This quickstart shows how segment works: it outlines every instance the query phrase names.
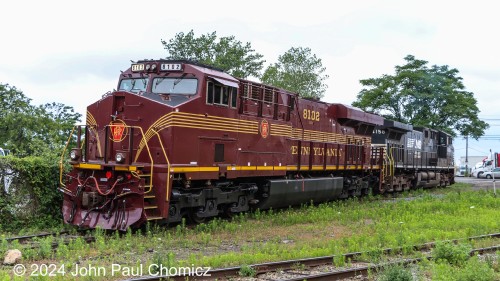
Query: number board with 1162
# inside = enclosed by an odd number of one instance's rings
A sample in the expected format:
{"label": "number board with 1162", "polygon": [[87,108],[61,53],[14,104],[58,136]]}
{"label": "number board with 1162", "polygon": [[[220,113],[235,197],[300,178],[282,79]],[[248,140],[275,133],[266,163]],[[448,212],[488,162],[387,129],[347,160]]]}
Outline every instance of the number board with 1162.
{"label": "number board with 1162", "polygon": [[182,71],[182,64],[171,64],[163,63],[165,64],[161,64],[161,70],[164,71]]}

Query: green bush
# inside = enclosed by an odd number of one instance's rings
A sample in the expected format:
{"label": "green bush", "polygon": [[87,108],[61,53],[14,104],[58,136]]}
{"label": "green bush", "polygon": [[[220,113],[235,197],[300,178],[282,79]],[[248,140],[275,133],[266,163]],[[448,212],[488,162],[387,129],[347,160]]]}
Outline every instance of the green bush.
{"label": "green bush", "polygon": [[438,262],[446,262],[452,265],[461,265],[465,263],[469,258],[469,254],[471,250],[470,245],[460,244],[456,245],[448,241],[444,242],[437,242],[435,247],[432,252],[433,258]]}
{"label": "green bush", "polygon": [[250,266],[246,265],[242,265],[244,266],[241,266],[239,273],[240,276],[245,277],[254,277],[256,274],[256,270]]}
{"label": "green bush", "polygon": [[457,280],[460,281],[495,281],[495,273],[493,269],[485,262],[481,262],[477,257],[472,257],[466,264],[465,268],[459,272]]}
{"label": "green bush", "polygon": [[[10,231],[29,228],[48,228],[58,226],[62,221],[61,209],[62,201],[62,193],[58,191],[59,181],[59,169],[58,160],[54,157],[32,157],[18,158],[10,156],[0,158],[0,229],[6,231]],[[11,182],[6,190],[4,179],[8,178]]]}
{"label": "green bush", "polygon": [[448,263],[444,263],[434,264],[432,271],[432,280],[441,281],[492,281],[497,280],[495,274],[494,270],[485,262],[481,262],[477,257],[474,257],[465,262],[464,266],[454,266]]}
{"label": "green bush", "polygon": [[401,265],[393,265],[384,269],[384,270],[381,274],[378,280],[381,281],[412,281],[413,279],[412,272],[411,274],[410,270],[406,269]]}

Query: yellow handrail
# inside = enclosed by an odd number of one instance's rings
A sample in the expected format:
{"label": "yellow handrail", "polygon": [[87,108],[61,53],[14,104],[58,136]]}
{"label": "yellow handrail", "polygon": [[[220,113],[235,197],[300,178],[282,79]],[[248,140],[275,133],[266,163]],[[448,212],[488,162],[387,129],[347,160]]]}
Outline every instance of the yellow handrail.
{"label": "yellow handrail", "polygon": [[388,149],[387,157],[388,161],[388,176],[392,176],[392,163],[393,165],[392,156],[392,147]]}
{"label": "yellow handrail", "polygon": [[385,156],[383,159],[383,166],[381,170],[382,172],[382,178],[385,179],[385,175],[387,174],[386,168],[387,170],[387,162]]}
{"label": "yellow handrail", "polygon": [[[153,159],[148,145],[146,141],[145,144],[151,162],[150,179],[150,185],[149,190],[144,192],[146,194],[150,192],[151,192],[153,184],[154,165],[154,161]],[[133,128],[137,128],[139,129],[141,133],[142,139],[145,139],[144,133],[142,129],[142,127],[136,126],[128,126],[126,127]],[[129,156],[132,157],[132,155]],[[129,136],[132,137],[134,136]]]}
{"label": "yellow handrail", "polygon": [[75,128],[79,125],[74,125],[76,126],[73,126],[72,130],[69,136],[65,146],[62,152],[61,157],[59,163],[60,173],[60,177],[59,177],[61,188],[65,189],[66,191],[70,191],[65,188],[66,187],[62,180],[63,174],[63,161],[65,153],[66,150],[69,145],[71,138],[75,130]]}
{"label": "yellow handrail", "polygon": [[384,150],[385,153],[384,154],[385,170],[385,176],[390,176],[390,157],[388,152],[386,151],[388,150]]}
{"label": "yellow handrail", "polygon": [[[87,126],[88,125],[74,125],[65,146],[62,152],[59,164],[60,172],[60,177],[59,177],[61,188],[62,188],[69,192],[62,180],[63,174],[63,161],[65,154],[70,142],[72,136],[75,130],[74,128]],[[151,163],[150,178],[151,176],[150,182],[150,186],[149,190],[144,193],[147,193],[151,192],[153,184],[154,166],[154,161],[149,147],[146,141],[145,144]],[[166,157],[166,152],[160,139],[160,144],[167,160],[168,165],[168,169],[167,190],[168,190],[169,183],[170,177],[170,163],[167,156]],[[127,126],[125,127],[139,129],[141,134],[141,138],[145,140],[145,136],[142,128],[138,126]],[[155,131],[159,138],[159,134]],[[98,135],[95,136],[98,138]],[[89,136],[84,136],[87,137]],[[129,136],[132,137],[134,136]]]}
{"label": "yellow handrail", "polygon": [[161,148],[164,154],[165,158],[167,162],[167,170],[168,168],[167,174],[166,193],[166,201],[169,201],[170,195],[170,189],[169,191],[170,183],[170,163],[167,155],[162,142],[160,136],[156,130],[155,129],[151,130],[157,135]]}
{"label": "yellow handrail", "polygon": [[391,176],[394,176],[395,172],[395,166],[394,162],[395,163],[393,155],[393,152],[396,147],[391,147],[390,155],[391,157],[390,156],[391,164]]}

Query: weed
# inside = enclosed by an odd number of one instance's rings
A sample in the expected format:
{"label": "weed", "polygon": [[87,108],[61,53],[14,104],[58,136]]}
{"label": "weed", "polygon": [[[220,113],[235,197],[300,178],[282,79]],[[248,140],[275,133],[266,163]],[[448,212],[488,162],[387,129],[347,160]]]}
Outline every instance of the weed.
{"label": "weed", "polygon": [[104,230],[100,228],[96,228],[96,229],[94,232],[95,241],[94,244],[97,249],[102,253],[104,251],[109,248],[109,245],[106,244],[106,238]]}
{"label": "weed", "polygon": [[240,276],[245,277],[254,277],[256,274],[256,270],[250,266],[248,265],[245,265],[241,266],[239,273]]}
{"label": "weed", "polygon": [[[292,267],[293,269],[298,271],[302,271],[306,270],[306,266],[302,263],[296,263],[292,265]],[[279,271],[278,269],[277,271]]]}
{"label": "weed", "polygon": [[168,252],[166,256],[164,256],[159,253],[155,253],[153,256],[152,261],[153,261],[149,268],[150,268],[150,274],[157,275],[163,275],[168,272],[169,269],[174,266],[175,256],[173,253],[169,253]]}
{"label": "weed", "polygon": [[130,241],[132,238],[132,228],[128,228],[126,232],[126,239]]}
{"label": "weed", "polygon": [[145,226],[145,231],[146,237],[151,238],[152,236],[151,223],[148,221]]}
{"label": "weed", "polygon": [[379,262],[381,259],[383,255],[383,250],[379,248],[373,248],[373,249],[366,251],[368,252],[363,252],[363,255],[366,255],[368,261],[373,262]]}
{"label": "weed", "polygon": [[187,230],[186,225],[186,219],[184,218],[182,218],[181,223],[176,226],[176,230],[175,232],[177,237],[182,237],[186,231]]}
{"label": "weed", "polygon": [[435,281],[457,281],[456,277],[458,273],[458,269],[446,263],[440,263],[436,264],[433,264],[432,269],[432,280]]}
{"label": "weed", "polygon": [[68,247],[63,239],[60,239],[58,243],[58,245],[57,250],[55,254],[58,259],[61,260],[66,260],[69,258],[70,254],[69,248]]}
{"label": "weed", "polygon": [[465,266],[454,266],[448,263],[438,263],[433,265],[432,270],[432,280],[443,281],[492,281],[497,280],[493,269],[489,267],[487,263],[479,261],[478,257],[474,257],[465,262]]}
{"label": "weed", "polygon": [[0,256],[4,256],[5,253],[8,249],[8,243],[6,239],[2,235],[2,239],[0,241]]}
{"label": "weed", "polygon": [[48,237],[40,239],[39,243],[39,247],[38,256],[43,259],[47,258],[51,258],[53,253],[52,248],[52,244],[53,240],[52,236],[48,236]]}
{"label": "weed", "polygon": [[212,239],[212,237],[210,233],[207,233],[203,232],[202,231],[201,236],[202,245],[207,246],[208,246]]}
{"label": "weed", "polygon": [[341,254],[338,254],[333,257],[333,265],[337,267],[344,267],[346,265],[345,256]]}
{"label": "weed", "polygon": [[260,208],[256,208],[258,209],[254,211],[253,214],[253,218],[257,220],[260,220],[262,218],[262,214]]}
{"label": "weed", "polygon": [[77,238],[71,241],[68,245],[69,250],[76,252],[82,252],[86,249],[87,245],[83,239],[82,237],[77,237]]}
{"label": "weed", "polygon": [[387,267],[386,267],[381,274],[380,278],[377,280],[382,281],[412,281],[413,277],[411,271],[405,268],[401,265],[392,265]]}
{"label": "weed", "polygon": [[491,281],[495,280],[495,273],[493,269],[485,262],[480,262],[477,257],[474,257],[467,261],[464,269],[460,270],[456,280],[461,281]]}
{"label": "weed", "polygon": [[159,275],[160,273],[160,265],[162,265],[164,261],[162,255],[158,253],[155,253],[153,256],[152,260],[152,264],[157,266],[150,266],[150,274],[155,275]]}
{"label": "weed", "polygon": [[470,245],[460,244],[456,245],[448,241],[443,242],[437,242],[435,247],[432,252],[434,258],[438,263],[443,261],[448,263],[452,265],[461,265],[465,263],[469,258],[469,253],[471,249]]}

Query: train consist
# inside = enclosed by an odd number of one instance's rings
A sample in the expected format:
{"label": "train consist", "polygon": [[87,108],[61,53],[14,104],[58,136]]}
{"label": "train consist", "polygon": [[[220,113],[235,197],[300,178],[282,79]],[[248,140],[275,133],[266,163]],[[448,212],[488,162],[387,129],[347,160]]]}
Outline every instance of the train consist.
{"label": "train consist", "polygon": [[62,210],[65,222],[81,227],[125,230],[130,227],[138,227],[149,221],[175,223],[187,218],[195,222],[201,222],[208,218],[221,215],[229,216],[252,209],[277,208],[311,202],[321,202],[373,193],[395,192],[420,187],[445,186],[453,183],[453,148],[450,135],[426,128],[416,128],[341,104],[333,104],[301,98],[296,94],[278,88],[233,77],[215,68],[187,61],[144,60],[132,64],[129,69],[121,73],[117,90],[106,94],[98,101],[88,106],[86,125],[75,127],[76,145],[62,154],[61,165],[69,153],[72,170],[65,175],[61,167],[61,190],[64,194]]}

